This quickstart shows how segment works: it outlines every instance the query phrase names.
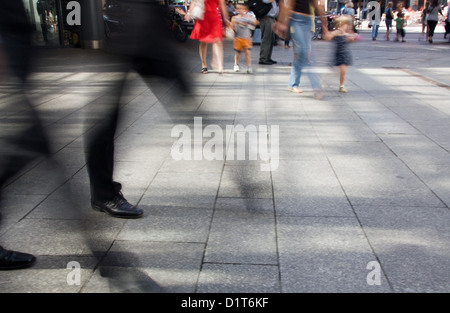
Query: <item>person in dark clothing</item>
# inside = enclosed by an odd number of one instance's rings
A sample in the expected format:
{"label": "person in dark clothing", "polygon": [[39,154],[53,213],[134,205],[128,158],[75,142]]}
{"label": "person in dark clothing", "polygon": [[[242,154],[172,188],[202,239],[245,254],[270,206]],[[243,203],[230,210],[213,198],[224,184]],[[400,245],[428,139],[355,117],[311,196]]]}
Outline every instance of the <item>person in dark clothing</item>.
{"label": "person in dark clothing", "polygon": [[385,37],[388,42],[390,40],[390,36],[389,38],[391,32],[392,24],[393,19],[395,18],[393,8],[393,2],[389,2],[387,7],[385,10],[385,16],[386,32]]}
{"label": "person in dark clothing", "polygon": [[[0,192],[10,179],[32,161],[41,156],[48,156],[50,149],[40,120],[36,112],[26,96],[27,75],[29,75],[32,63],[31,36],[31,30],[22,1],[0,0],[1,9],[0,14],[0,64],[3,64],[1,76],[2,85],[7,79],[7,85],[3,86],[7,93],[7,101],[1,106],[2,116],[6,116],[6,112],[19,112],[17,119],[6,119],[2,122],[0,136]],[[30,266],[35,262],[36,258],[30,254],[7,250],[0,246],[0,270],[6,270],[24,268]]]}
{"label": "person in dark clothing", "polygon": [[428,37],[429,43],[432,43],[433,41],[434,32],[439,20],[439,14],[443,16],[443,15],[440,4],[438,0],[432,0],[429,7],[428,8],[427,23],[428,33]]}
{"label": "person in dark clothing", "polygon": [[261,39],[259,59],[259,64],[266,65],[270,65],[278,63],[272,59],[272,55],[273,47],[275,43],[275,35],[272,29],[278,15],[279,11],[279,6],[277,0],[263,0],[261,1],[267,4],[267,5],[271,5],[271,9],[263,16],[258,17],[261,33]]}
{"label": "person in dark clothing", "polygon": [[41,22],[41,28],[44,42],[47,43],[48,41],[48,34],[47,17],[48,11],[47,4],[45,0],[39,0],[36,5],[36,8],[40,18]]}
{"label": "person in dark clothing", "polygon": [[[120,97],[126,82],[127,73],[134,70],[143,76],[157,76],[177,80],[180,92],[189,92],[189,87],[180,67],[181,61],[172,44],[169,31],[166,27],[164,9],[157,1],[148,0],[122,1],[130,6],[122,9],[126,12],[124,31],[111,39],[105,52],[111,60],[115,60],[116,71],[124,74],[113,84],[107,98],[101,104],[105,107],[95,106],[96,114],[88,117],[94,122],[94,126],[90,125],[85,139],[86,145],[87,165],[90,182],[92,208],[107,213],[113,217],[128,218],[142,218],[143,211],[127,201],[121,192],[121,184],[113,180],[114,158],[114,138],[119,116]],[[37,158],[50,155],[50,148],[41,122],[31,103],[27,100],[26,93],[27,78],[31,72],[32,62],[31,28],[22,1],[0,0],[1,9],[0,14],[0,66],[6,64],[5,71],[0,73],[2,80],[9,79],[3,88],[8,91],[8,99],[0,107],[2,113],[19,112],[14,118],[6,119],[0,126],[0,190],[29,163]],[[0,270],[7,270],[23,268],[33,265],[37,258],[33,255],[0,248]],[[14,124],[8,126],[8,121]]]}
{"label": "person in dark clothing", "polygon": [[123,73],[123,78],[111,87],[111,100],[107,104],[101,117],[95,120],[95,127],[86,138],[87,166],[90,180],[92,209],[105,212],[114,217],[125,218],[140,218],[143,214],[143,210],[131,204],[126,200],[121,192],[121,184],[113,180],[114,160],[114,138],[119,116],[120,99],[125,83],[126,74],[130,71],[134,70],[143,76],[153,76],[164,77],[178,82],[180,92],[188,92],[189,87],[181,69],[182,58],[177,55],[167,25],[165,8],[154,0],[143,0],[139,1],[121,1],[121,6],[117,9],[122,11],[124,28],[122,32],[113,38],[107,48],[113,57],[117,58],[117,72]]}

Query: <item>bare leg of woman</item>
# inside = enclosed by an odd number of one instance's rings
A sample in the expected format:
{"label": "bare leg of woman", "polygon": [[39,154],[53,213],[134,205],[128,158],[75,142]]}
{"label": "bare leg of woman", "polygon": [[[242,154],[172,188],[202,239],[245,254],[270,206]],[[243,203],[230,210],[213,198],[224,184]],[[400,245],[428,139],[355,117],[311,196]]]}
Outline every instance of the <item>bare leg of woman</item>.
{"label": "bare leg of woman", "polygon": [[202,72],[207,68],[207,64],[206,60],[207,54],[207,43],[203,42],[200,42],[199,49],[199,54],[201,59],[202,65]]}
{"label": "bare leg of woman", "polygon": [[213,52],[213,56],[212,65],[219,73],[222,73],[223,71],[223,44],[221,40],[220,39],[216,39],[218,40],[214,43],[213,44],[212,48]]}

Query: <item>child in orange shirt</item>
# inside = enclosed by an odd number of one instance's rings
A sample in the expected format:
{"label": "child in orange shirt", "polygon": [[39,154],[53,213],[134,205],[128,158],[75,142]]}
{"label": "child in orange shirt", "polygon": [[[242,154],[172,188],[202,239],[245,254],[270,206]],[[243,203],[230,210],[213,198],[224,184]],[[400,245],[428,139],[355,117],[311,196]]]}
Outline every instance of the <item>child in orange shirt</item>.
{"label": "child in orange shirt", "polygon": [[235,32],[234,41],[233,45],[236,52],[235,56],[235,60],[234,71],[238,73],[240,69],[239,66],[240,55],[242,51],[245,53],[246,62],[247,66],[247,73],[252,73],[251,62],[252,34],[252,29],[259,23],[253,16],[248,13],[249,9],[247,3],[238,3],[236,6],[237,15],[233,16],[231,20],[232,27]]}

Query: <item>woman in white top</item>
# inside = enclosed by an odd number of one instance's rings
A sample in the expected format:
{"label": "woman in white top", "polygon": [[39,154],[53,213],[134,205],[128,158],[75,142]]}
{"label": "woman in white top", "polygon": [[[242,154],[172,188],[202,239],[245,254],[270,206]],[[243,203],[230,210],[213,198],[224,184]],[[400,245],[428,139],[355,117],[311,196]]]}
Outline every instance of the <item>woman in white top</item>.
{"label": "woman in white top", "polygon": [[443,15],[439,2],[439,0],[433,0],[430,5],[428,9],[427,21],[428,29],[428,35],[429,43],[432,43],[433,35],[434,35],[434,31],[437,25],[438,21],[438,14],[439,14]]}

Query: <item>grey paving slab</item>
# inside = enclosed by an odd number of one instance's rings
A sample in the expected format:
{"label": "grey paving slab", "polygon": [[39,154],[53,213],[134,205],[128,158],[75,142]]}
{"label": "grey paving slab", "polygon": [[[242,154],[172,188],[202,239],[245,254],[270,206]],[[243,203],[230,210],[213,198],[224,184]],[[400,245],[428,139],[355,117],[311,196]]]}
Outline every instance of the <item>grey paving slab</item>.
{"label": "grey paving slab", "polygon": [[266,199],[244,198],[217,198],[215,206],[216,211],[222,210],[241,213],[245,212],[249,214],[264,215],[269,215],[274,213],[274,205],[272,199]]}
{"label": "grey paving slab", "polygon": [[71,255],[87,256],[100,255],[104,254],[109,248],[112,242],[124,224],[124,221],[110,218],[108,219],[86,221],[78,220],[38,219],[26,219],[22,220],[2,235],[1,239],[4,246],[10,247],[14,246],[14,249],[20,251],[26,251],[37,256],[44,255],[54,255],[58,256]]}
{"label": "grey paving slab", "polygon": [[137,203],[149,186],[158,172],[162,164],[162,159],[151,159],[146,161],[122,162],[116,162],[115,172],[114,177],[115,181],[121,182],[122,188],[123,195],[126,195],[127,200],[133,203]]}
{"label": "grey paving slab", "polygon": [[129,136],[121,138],[118,141],[116,149],[116,155],[115,159],[118,161],[127,161],[146,162],[154,159],[162,161],[167,157],[170,151],[174,138],[170,138],[170,132],[167,136],[160,139],[158,137],[144,136],[133,136],[132,140]]}
{"label": "grey paving slab", "polygon": [[337,158],[330,158],[330,161],[342,187],[348,197],[350,202],[354,205],[420,206],[428,205],[426,206],[442,207],[443,203],[439,200],[429,187],[425,184],[402,162],[395,158],[385,159],[365,157],[355,157],[351,159]]}
{"label": "grey paving slab", "polygon": [[[254,84],[247,84],[240,90],[239,95],[239,99],[237,103],[236,115],[248,113],[251,114],[261,114],[267,112],[267,104],[263,102],[255,96],[254,92],[252,91],[252,87],[254,87]],[[284,104],[284,101],[278,105]]]}
{"label": "grey paving slab", "polygon": [[279,254],[280,258],[281,286],[283,293],[320,293],[324,292],[331,293],[347,293],[392,292],[384,273],[379,273],[380,284],[374,285],[368,284],[368,277],[371,278],[372,268],[367,269],[369,263],[377,260],[355,217],[337,218],[323,218],[315,217],[305,218],[280,216],[277,220]]}
{"label": "grey paving slab", "polygon": [[192,243],[173,243],[153,242],[131,241],[116,241],[100,267],[83,290],[83,292],[155,292],[163,293],[168,292],[176,292],[191,293],[195,291],[197,281],[202,259],[204,244]]}
{"label": "grey paving slab", "polygon": [[272,147],[274,150],[273,155],[277,156],[281,160],[285,159],[288,160],[310,160],[325,159],[326,157],[323,150],[322,145],[318,138],[315,135],[314,130],[307,126],[304,130],[296,131],[289,127],[280,127],[281,132],[279,139],[279,146]]}
{"label": "grey paving slab", "polygon": [[196,293],[247,293],[277,293],[280,291],[278,266],[258,265],[225,264],[205,264],[202,268]]}
{"label": "grey paving slab", "polygon": [[369,127],[365,125],[361,122],[331,121],[320,121],[318,122],[314,122],[312,123],[318,137],[322,140],[347,141],[376,141],[379,139],[376,135]]}
{"label": "grey paving slab", "polygon": [[418,128],[423,134],[440,145],[447,150],[450,150],[450,138],[447,136],[448,132],[448,126],[450,121],[447,117],[442,119],[437,119],[433,121],[428,121],[423,123],[419,122],[420,123],[414,123],[414,126]]}
{"label": "grey paving slab", "polygon": [[98,96],[94,95],[90,96],[83,93],[77,94],[79,95],[67,94],[63,95],[57,99],[51,100],[39,106],[39,110],[41,113],[41,118],[44,124],[47,125],[58,121],[70,115],[74,111],[80,109],[89,103],[89,102],[94,100]]}
{"label": "grey paving slab", "polygon": [[386,110],[385,112],[369,113],[359,113],[359,115],[362,119],[375,133],[380,134],[417,134],[418,130],[413,127],[412,125],[405,121],[390,110]]}
{"label": "grey paving slab", "polygon": [[265,112],[261,112],[255,111],[257,112],[238,112],[235,117],[234,125],[253,125],[257,126],[262,125],[267,125]]}
{"label": "grey paving slab", "polygon": [[450,201],[450,195],[448,191],[450,187],[450,183],[449,179],[450,175],[450,166],[443,164],[434,164],[428,165],[420,165],[420,169],[414,168],[414,169],[417,174],[424,182],[436,195],[443,203],[444,201],[445,206],[449,207]]}
{"label": "grey paving slab", "polygon": [[71,177],[82,168],[86,165],[86,156],[83,147],[72,145],[73,141],[71,143],[58,151],[52,156],[52,160],[56,162],[61,169],[65,172],[67,176]]}
{"label": "grey paving slab", "polygon": [[382,135],[381,137],[384,143],[402,160],[416,172],[420,171],[420,167],[426,165],[441,165],[444,167],[450,163],[450,152],[446,150],[440,145],[424,135],[409,135],[403,134],[401,135]]}
{"label": "grey paving slab", "polygon": [[68,220],[77,219],[79,220],[100,218],[104,216],[98,212],[91,209],[90,200],[90,188],[85,183],[87,177],[87,173],[80,173],[60,187],[53,193],[49,195],[37,206],[34,209],[27,217],[33,219],[39,219]]}
{"label": "grey paving slab", "polygon": [[280,125],[280,127],[288,126],[295,126],[303,124],[306,122],[309,122],[308,118],[304,111],[303,107],[298,100],[292,101],[293,105],[289,105],[289,100],[287,101],[283,101],[282,105],[274,107],[267,107],[267,123],[270,125]]}
{"label": "grey paving slab", "polygon": [[1,210],[0,235],[4,234],[9,228],[14,226],[18,222],[25,216],[26,216],[37,206],[46,198],[46,195],[7,195],[2,197]]}
{"label": "grey paving slab", "polygon": [[[0,293],[77,293],[81,291],[83,286],[88,282],[97,263],[97,259],[93,257],[67,256],[53,255],[55,256],[40,256],[34,266],[28,269],[11,271],[4,271],[0,272]],[[72,262],[77,262],[76,266],[79,265],[79,269],[72,266]]]}
{"label": "grey paving slab", "polygon": [[395,155],[388,145],[384,141],[379,140],[379,141],[344,142],[328,141],[322,141],[323,150],[329,159],[342,158],[364,158],[371,159],[369,158],[386,159],[391,159],[395,158]]}
{"label": "grey paving slab", "polygon": [[332,122],[339,121],[346,122],[351,123],[349,122],[355,123],[360,122],[360,117],[347,105],[346,101],[342,101],[342,103],[337,103],[339,102],[332,100],[334,101],[323,101],[320,106],[313,106],[305,105],[303,106],[306,114],[308,118],[313,124],[316,122]]}
{"label": "grey paving slab", "polygon": [[273,203],[272,199],[257,199],[257,201],[248,201],[244,198],[239,201],[236,199],[221,199],[214,213],[214,219],[212,223],[208,239],[205,255],[205,262],[213,263],[254,264],[277,265],[277,260],[275,218],[273,210]]}
{"label": "grey paving slab", "polygon": [[448,208],[416,207],[355,207],[356,212],[362,224],[365,233],[381,263],[383,269],[395,292],[432,293],[447,293],[450,289],[448,267],[449,269],[449,217],[450,213]]}
{"label": "grey paving slab", "polygon": [[169,242],[181,242],[202,243],[206,242],[213,214],[211,209],[190,208],[185,206],[181,207],[153,206],[142,205],[141,207],[145,212],[143,218],[135,221],[128,221],[123,228],[116,240],[148,241]]}
{"label": "grey paving slab", "polygon": [[208,173],[193,175],[189,173],[159,173],[155,178],[142,199],[141,204],[146,205],[181,206],[205,208],[213,208],[216,195],[219,187],[220,177],[220,173]]}
{"label": "grey paving slab", "polygon": [[225,165],[218,194],[219,197],[242,198],[272,198],[272,189],[270,172],[262,171],[259,165],[253,165],[254,162],[249,161],[247,166],[241,166]]}
{"label": "grey paving slab", "polygon": [[387,105],[388,105],[391,110],[406,121],[414,125],[425,122],[430,121],[434,121],[444,119],[448,119],[448,115],[447,115],[433,107],[416,98],[414,98],[405,102],[400,100],[396,101],[388,100],[382,102]]}
{"label": "grey paving slab", "polygon": [[224,165],[224,160],[174,160],[171,156],[164,161],[164,162],[161,168],[160,167],[160,172],[186,172],[194,174],[195,173],[222,173]]}
{"label": "grey paving slab", "polygon": [[45,195],[53,192],[62,184],[70,178],[71,174],[66,172],[64,167],[50,159],[43,159],[43,160],[27,172],[26,172],[15,181],[15,184],[7,186],[4,190],[5,193],[16,195]]}
{"label": "grey paving slab", "polygon": [[275,207],[277,215],[300,216],[345,216],[352,215],[351,207],[328,161],[326,160],[280,160],[280,164],[278,170],[272,173],[273,179],[274,197]]}

